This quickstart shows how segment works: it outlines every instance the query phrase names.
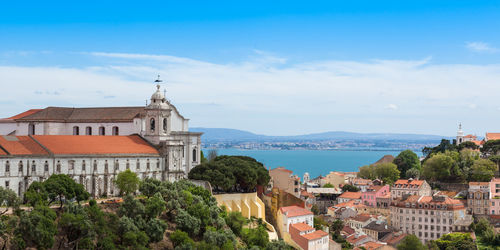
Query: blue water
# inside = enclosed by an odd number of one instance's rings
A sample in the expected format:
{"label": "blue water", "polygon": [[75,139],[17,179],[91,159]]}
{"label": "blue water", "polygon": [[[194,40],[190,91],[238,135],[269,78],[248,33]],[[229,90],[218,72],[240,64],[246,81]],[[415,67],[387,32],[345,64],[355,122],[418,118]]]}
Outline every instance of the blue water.
{"label": "blue water", "polygon": [[[312,179],[320,175],[325,175],[332,171],[342,171],[347,172],[358,171],[358,167],[374,163],[385,155],[390,155],[397,156],[400,151],[363,151],[319,150],[250,150],[228,149],[217,149],[218,155],[243,155],[252,157],[261,162],[268,168],[273,168],[281,166],[291,170],[301,178],[305,172],[308,172]],[[204,152],[206,157],[208,151],[205,148]],[[417,152],[420,157],[421,153]]]}

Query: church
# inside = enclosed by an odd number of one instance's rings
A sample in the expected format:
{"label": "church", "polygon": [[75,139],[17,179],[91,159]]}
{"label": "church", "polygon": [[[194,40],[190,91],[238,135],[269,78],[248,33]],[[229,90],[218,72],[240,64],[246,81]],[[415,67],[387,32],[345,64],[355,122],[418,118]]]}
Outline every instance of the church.
{"label": "church", "polygon": [[150,103],[145,106],[133,107],[109,107],[87,108],[49,107],[42,109],[33,109],[11,117],[0,120],[0,186],[13,190],[21,197],[33,181],[43,181],[53,174],[67,174],[84,186],[93,197],[118,195],[118,191],[113,182],[119,172],[129,169],[137,174],[141,179],[152,178],[171,181],[186,178],[190,170],[200,163],[201,133],[188,131],[188,119],[182,116],[174,105],[168,101],[160,90],[160,84],[150,99]]}

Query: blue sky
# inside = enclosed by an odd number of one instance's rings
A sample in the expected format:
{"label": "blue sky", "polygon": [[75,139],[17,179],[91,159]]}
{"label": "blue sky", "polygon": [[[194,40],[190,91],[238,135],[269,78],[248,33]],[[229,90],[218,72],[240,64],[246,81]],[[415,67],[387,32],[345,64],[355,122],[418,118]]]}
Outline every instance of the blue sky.
{"label": "blue sky", "polygon": [[333,130],[364,132],[397,132],[454,135],[458,122],[463,122],[465,131],[481,135],[488,131],[500,131],[500,104],[497,100],[500,92],[500,17],[500,3],[496,1],[212,1],[86,1],[81,3],[24,1],[9,1],[0,7],[0,86],[10,94],[0,100],[0,117],[9,116],[32,107],[59,106],[97,106],[142,105],[153,90],[151,83],[157,73],[164,75],[169,98],[191,121],[192,126],[239,128],[266,134],[295,134]]}

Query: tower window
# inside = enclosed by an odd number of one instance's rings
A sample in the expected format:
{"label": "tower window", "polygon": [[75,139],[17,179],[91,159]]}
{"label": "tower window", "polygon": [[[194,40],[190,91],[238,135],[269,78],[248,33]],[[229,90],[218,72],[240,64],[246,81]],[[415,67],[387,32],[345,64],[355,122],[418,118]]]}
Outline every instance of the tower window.
{"label": "tower window", "polygon": [[167,132],[168,125],[167,122],[167,118],[164,118],[163,121],[163,128],[164,132]]}
{"label": "tower window", "polygon": [[86,128],[86,135],[92,135],[92,127],[88,126]]}
{"label": "tower window", "polygon": [[116,136],[117,135],[119,135],[119,130],[118,126],[114,126],[112,129],[112,134]]}
{"label": "tower window", "polygon": [[192,154],[193,152],[192,158],[193,160],[192,161],[196,162],[197,160],[197,150],[195,149],[193,149],[193,150]]}
{"label": "tower window", "polygon": [[73,129],[73,135],[79,135],[79,127],[78,126],[74,126]]}
{"label": "tower window", "polygon": [[152,118],[150,120],[150,128],[151,132],[154,132],[155,130],[155,120],[156,119]]}
{"label": "tower window", "polygon": [[100,128],[99,126],[99,135],[104,136],[105,134],[105,127],[101,126]]}
{"label": "tower window", "polygon": [[35,135],[35,124],[29,124],[28,133],[30,135]]}

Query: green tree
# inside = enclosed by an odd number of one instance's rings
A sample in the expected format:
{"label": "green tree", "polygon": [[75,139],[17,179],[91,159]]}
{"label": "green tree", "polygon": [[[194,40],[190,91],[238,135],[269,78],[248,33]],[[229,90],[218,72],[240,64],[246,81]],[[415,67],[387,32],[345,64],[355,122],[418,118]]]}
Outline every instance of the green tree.
{"label": "green tree", "polygon": [[497,172],[500,168],[500,155],[493,155],[495,156],[490,156],[488,159],[493,162],[497,165]]}
{"label": "green tree", "polygon": [[458,145],[457,149],[459,150],[457,151],[461,151],[463,149],[470,149],[475,150],[479,149],[479,146],[474,143],[475,142],[469,141],[465,141],[467,142],[464,142]]}
{"label": "green tree", "polygon": [[488,220],[484,218],[481,218],[477,223],[473,223],[471,226],[471,227],[478,236],[482,236],[487,230],[487,229],[491,227],[491,226]]}
{"label": "green tree", "polygon": [[391,184],[398,180],[400,176],[400,171],[398,170],[396,165],[392,163],[380,163],[382,164],[377,164],[375,167],[375,171],[377,178],[382,180],[383,182],[387,184]]}
{"label": "green tree", "polygon": [[157,193],[161,193],[164,187],[161,181],[153,178],[149,178],[149,177],[144,180],[140,182],[139,189],[139,190],[142,194],[147,196],[148,199]]}
{"label": "green tree", "polygon": [[161,213],[165,211],[166,207],[166,203],[160,193],[157,193],[146,201],[145,209],[145,213],[146,215],[149,219],[157,218]]}
{"label": "green tree", "polygon": [[150,242],[157,242],[162,240],[164,235],[164,233],[167,228],[167,223],[162,220],[155,218],[150,220],[149,220],[145,227],[145,233],[149,236]]}
{"label": "green tree", "polygon": [[401,176],[403,177],[407,177],[407,176],[406,172],[412,168],[419,169],[421,168],[420,162],[419,158],[417,154],[410,150],[406,150],[399,153],[399,154],[393,161],[394,164],[396,164]]}
{"label": "green tree", "polygon": [[406,173],[406,178],[410,179],[408,178],[418,179],[420,178],[421,172],[419,169],[415,168],[413,168],[409,169]]}
{"label": "green tree", "polygon": [[260,225],[256,228],[247,228],[243,229],[242,236],[242,240],[246,243],[248,247],[251,247],[256,246],[262,248],[266,247],[269,241],[269,236],[266,229],[263,225]]}
{"label": "green tree", "polygon": [[127,194],[134,193],[138,188],[140,181],[140,180],[137,176],[137,174],[133,172],[129,169],[126,169],[126,170],[118,174],[117,178],[116,178],[115,182],[121,193]]}
{"label": "green tree", "polygon": [[311,212],[312,211],[314,215],[319,215],[320,213],[320,211],[317,205],[315,204],[313,204],[311,208]]}
{"label": "green tree", "polygon": [[323,227],[328,227],[328,223],[321,218],[322,217],[314,216],[313,220],[313,224],[316,230],[323,230]]}
{"label": "green tree", "polygon": [[400,250],[425,250],[427,249],[415,235],[411,234],[410,234],[403,239],[400,244],[397,245],[397,249]]}
{"label": "green tree", "polygon": [[235,212],[229,212],[226,217],[225,220],[226,224],[230,227],[234,234],[238,236],[241,236],[241,234],[243,226],[247,224],[248,222],[246,218],[242,216],[240,212],[233,211]]}
{"label": "green tree", "polygon": [[353,185],[348,184],[344,184],[346,185],[343,185],[341,189],[342,189],[343,192],[357,192],[361,190],[357,187]]}
{"label": "green tree", "polygon": [[456,163],[453,158],[449,156],[442,153],[438,153],[427,160],[424,164],[422,170],[422,176],[428,180],[436,181],[434,180],[450,180],[450,176],[454,167]]}
{"label": "green tree", "polygon": [[89,248],[94,244],[90,243],[94,240],[96,234],[92,224],[85,211],[80,205],[76,206],[71,204],[66,207],[66,210],[61,216],[58,223],[58,226],[63,237],[61,244],[64,242],[69,246],[71,246],[76,249],[81,248]]}
{"label": "green tree", "polygon": [[176,231],[170,234],[170,238],[174,246],[175,247],[187,244],[194,245],[194,241],[189,237],[188,233],[185,232],[178,229]]}
{"label": "green tree", "polygon": [[32,212],[28,213],[25,212],[21,214],[19,224],[17,228],[15,233],[22,241],[26,246],[31,247],[35,247],[39,249],[48,249],[52,247],[54,243],[54,239],[57,232],[57,228],[55,222],[56,214],[53,210],[48,207],[44,206],[36,206]]}
{"label": "green tree", "polygon": [[477,249],[476,245],[470,235],[471,234],[463,233],[450,233],[442,236],[439,239],[435,240],[436,245],[441,249],[443,250],[450,249]]}
{"label": "green tree", "polygon": [[373,180],[377,178],[375,169],[375,165],[367,165],[359,168],[359,171],[357,175],[360,178],[368,179]]}
{"label": "green tree", "polygon": [[9,209],[10,208],[13,210],[18,209],[21,202],[21,201],[14,191],[0,187],[0,204],[5,205],[6,207],[4,211],[0,211],[0,215],[5,214]]}
{"label": "green tree", "polygon": [[289,245],[282,240],[276,241],[278,240],[274,240],[270,242],[269,242],[265,248],[263,249],[266,250],[293,250],[294,248]]}
{"label": "green tree", "polygon": [[60,208],[62,209],[64,200],[70,200],[74,199],[79,202],[84,199],[88,199],[89,195],[84,189],[83,185],[77,183],[69,176],[65,174],[53,174],[45,181],[43,183],[44,188],[48,195],[49,200],[49,204],[50,204],[58,199],[61,203]]}
{"label": "green tree", "polygon": [[37,205],[49,205],[48,200],[48,192],[46,191],[44,186],[42,182],[34,181],[29,187],[27,191],[24,194],[25,203],[26,203],[33,207]]}
{"label": "green tree", "polygon": [[482,149],[481,147],[481,152],[486,155],[489,156],[497,155],[500,151],[500,140],[489,140],[484,143]]}
{"label": "green tree", "polygon": [[323,185],[323,188],[334,188],[334,184],[333,186],[331,183],[327,183]]}
{"label": "green tree", "polygon": [[479,159],[473,162],[475,163],[472,165],[471,178],[472,181],[476,181],[489,182],[492,178],[497,167],[495,163],[489,160],[485,159]]}

